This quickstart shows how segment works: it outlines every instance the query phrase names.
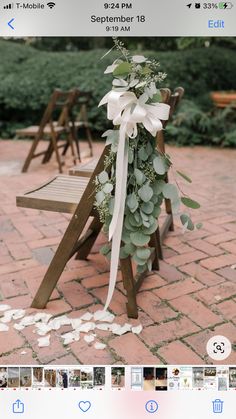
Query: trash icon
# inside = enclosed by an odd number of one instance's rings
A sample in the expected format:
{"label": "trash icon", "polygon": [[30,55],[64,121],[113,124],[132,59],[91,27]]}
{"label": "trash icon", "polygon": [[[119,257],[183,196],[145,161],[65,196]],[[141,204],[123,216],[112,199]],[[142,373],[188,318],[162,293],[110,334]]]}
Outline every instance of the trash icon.
{"label": "trash icon", "polygon": [[223,411],[223,403],[225,402],[221,401],[223,400],[217,399],[211,403],[213,403],[213,413],[222,413]]}

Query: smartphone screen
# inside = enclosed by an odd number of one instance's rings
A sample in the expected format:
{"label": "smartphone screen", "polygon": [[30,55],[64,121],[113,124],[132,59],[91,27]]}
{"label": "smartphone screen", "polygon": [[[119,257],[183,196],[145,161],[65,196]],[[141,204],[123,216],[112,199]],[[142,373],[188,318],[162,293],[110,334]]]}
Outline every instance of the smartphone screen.
{"label": "smartphone screen", "polygon": [[108,419],[129,418],[142,419],[153,417],[163,419],[234,418],[236,386],[236,116],[236,2],[205,2],[137,0],[108,2],[104,0],[32,2],[2,0],[0,6],[0,409],[2,418],[42,419],[42,417]]}

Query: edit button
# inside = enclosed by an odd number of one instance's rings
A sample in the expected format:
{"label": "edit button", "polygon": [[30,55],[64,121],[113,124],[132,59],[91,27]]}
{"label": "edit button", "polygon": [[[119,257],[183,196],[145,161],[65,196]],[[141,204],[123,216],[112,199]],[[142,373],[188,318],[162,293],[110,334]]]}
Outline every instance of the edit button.
{"label": "edit button", "polygon": [[218,29],[222,29],[225,28],[225,24],[224,20],[216,20],[210,19],[212,20],[208,20],[208,28],[212,29],[214,28]]}

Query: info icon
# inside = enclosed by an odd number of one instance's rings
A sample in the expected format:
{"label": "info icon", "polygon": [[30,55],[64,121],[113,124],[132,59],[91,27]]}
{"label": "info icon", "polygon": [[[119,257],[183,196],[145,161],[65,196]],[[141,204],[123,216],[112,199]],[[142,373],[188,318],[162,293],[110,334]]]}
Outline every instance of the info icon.
{"label": "info icon", "polygon": [[153,413],[157,412],[157,411],[159,407],[157,402],[153,400],[150,400],[146,403],[145,408],[148,413]]}
{"label": "info icon", "polygon": [[207,352],[210,358],[214,360],[221,361],[227,359],[231,353],[232,349],[232,346],[230,341],[225,336],[217,335],[218,336],[213,336],[207,343]]}

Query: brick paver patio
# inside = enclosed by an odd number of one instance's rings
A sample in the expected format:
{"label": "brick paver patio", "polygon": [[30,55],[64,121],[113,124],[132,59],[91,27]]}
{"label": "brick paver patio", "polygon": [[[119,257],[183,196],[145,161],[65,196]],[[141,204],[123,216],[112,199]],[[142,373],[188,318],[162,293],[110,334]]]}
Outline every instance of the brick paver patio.
{"label": "brick paver patio", "polygon": [[[177,220],[175,231],[170,233],[165,241],[164,258],[159,272],[154,272],[146,279],[138,296],[140,319],[131,323],[139,325],[140,321],[144,327],[140,335],[128,334],[116,337],[109,332],[98,331],[99,339],[108,345],[105,350],[97,350],[82,340],[65,347],[57,333],[52,334],[51,345],[46,348],[39,348],[33,326],[18,332],[11,327],[9,332],[0,333],[0,364],[35,364],[40,363],[63,364],[109,364],[122,363],[139,364],[176,363],[191,364],[213,363],[206,354],[206,343],[211,336],[220,334],[229,338],[235,346],[230,356],[224,363],[236,364],[236,190],[236,150],[226,150],[202,148],[183,148],[167,147],[177,168],[191,175],[194,184],[188,185],[177,179],[182,188],[201,203],[201,210],[193,212],[193,219],[204,224],[201,230],[183,235]],[[43,167],[35,159],[27,174],[21,174],[20,169],[29,147],[29,142],[0,141],[0,304],[8,304],[13,308],[27,308],[27,314],[33,311],[28,308],[67,224],[68,216],[62,214],[41,212],[16,208],[15,194],[41,183],[58,172],[55,161]],[[54,315],[65,314],[76,317],[85,312],[99,310],[106,299],[109,264],[98,252],[99,246],[105,239],[101,235],[88,261],[70,261],[46,310]],[[122,324],[127,321],[123,286],[119,280],[110,309],[116,316],[115,322]],[[101,150],[103,144],[96,144],[96,154]],[[67,164],[73,163],[68,157]],[[64,327],[65,333],[69,327]]]}

